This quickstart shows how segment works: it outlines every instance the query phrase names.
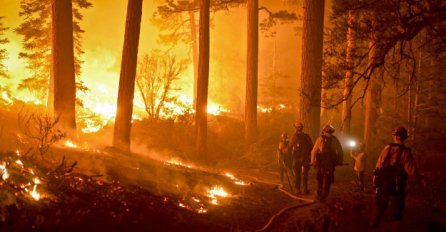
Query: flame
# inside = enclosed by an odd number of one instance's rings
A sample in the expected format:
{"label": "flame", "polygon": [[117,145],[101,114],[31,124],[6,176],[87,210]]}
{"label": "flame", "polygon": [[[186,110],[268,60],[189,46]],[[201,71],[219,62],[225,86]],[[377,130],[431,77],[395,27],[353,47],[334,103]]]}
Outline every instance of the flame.
{"label": "flame", "polygon": [[265,113],[269,113],[273,111],[273,107],[263,107],[257,106],[257,109],[261,111],[259,112]]}
{"label": "flame", "polygon": [[19,165],[23,168],[24,166],[23,162],[20,160],[16,160],[16,162],[15,163]]}
{"label": "flame", "polygon": [[9,176],[8,172],[6,168],[6,164],[3,160],[2,164],[0,164],[0,171],[2,171],[2,179],[5,180],[9,178]]}
{"label": "flame", "polygon": [[222,188],[224,187],[219,186],[215,186],[210,190],[208,192],[209,196],[213,197],[212,198],[216,196],[223,197],[227,197],[230,195]]}
{"label": "flame", "polygon": [[218,205],[218,202],[217,197],[227,197],[230,195],[222,188],[224,187],[218,186],[214,186],[212,189],[208,190],[207,191],[208,197],[211,198],[211,204]]}
{"label": "flame", "polygon": [[33,179],[34,184],[36,185],[41,184],[40,180],[36,177]]}
{"label": "flame", "polygon": [[180,159],[176,158],[172,158],[170,159],[166,161],[164,161],[168,164],[179,166],[190,168],[193,168],[193,166],[189,164],[184,164]]}
{"label": "flame", "polygon": [[72,148],[78,148],[78,146],[70,140],[67,140],[64,144],[64,146]]}
{"label": "flame", "polygon": [[33,189],[30,193],[31,197],[37,201],[40,200],[40,196],[41,197],[39,193],[36,191],[37,185],[34,185]]}
{"label": "flame", "polygon": [[216,116],[221,114],[222,113],[227,113],[231,111],[229,110],[224,108],[220,105],[216,104],[211,104],[207,106],[207,113],[210,114],[214,115]]}
{"label": "flame", "polygon": [[196,211],[200,214],[202,214],[207,212],[207,210],[202,207],[201,207]]}
{"label": "flame", "polygon": [[230,178],[230,179],[235,181],[233,182],[238,185],[249,185],[249,183],[247,183],[237,178],[232,174],[228,172],[226,172],[225,175],[226,176]]}
{"label": "flame", "polygon": [[1,97],[7,104],[8,105],[12,104],[13,103],[13,99],[11,99],[9,95],[6,91],[2,91],[1,96]]}

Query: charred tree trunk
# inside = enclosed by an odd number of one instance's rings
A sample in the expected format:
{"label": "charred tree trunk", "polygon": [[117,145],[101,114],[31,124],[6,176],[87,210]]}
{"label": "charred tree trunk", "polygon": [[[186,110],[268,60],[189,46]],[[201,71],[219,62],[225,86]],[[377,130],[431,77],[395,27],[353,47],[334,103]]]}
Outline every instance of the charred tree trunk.
{"label": "charred tree trunk", "polygon": [[60,124],[64,129],[75,130],[76,128],[75,113],[75,100],[76,96],[75,75],[74,59],[73,36],[73,25],[72,4],[71,0],[52,0],[52,13],[52,72],[54,76],[54,112],[56,116],[60,117]]}
{"label": "charred tree trunk", "polygon": [[354,14],[349,10],[348,17],[348,24],[347,39],[346,58],[346,62],[347,70],[345,74],[344,85],[344,91],[343,95],[344,101],[342,107],[342,118],[341,131],[343,135],[350,135],[351,117],[351,112],[352,108],[351,104],[352,94],[352,85],[353,71],[352,73],[353,63],[354,41],[355,37],[353,27],[353,25],[355,18]]}
{"label": "charred tree trunk", "polygon": [[194,81],[193,90],[194,88],[193,97],[193,103],[194,107],[196,105],[197,97],[197,89],[198,69],[198,49],[197,34],[195,20],[195,12],[193,11],[189,11],[189,16],[191,31],[192,46],[193,54],[193,65],[194,77]]}
{"label": "charred tree trunk", "polygon": [[210,0],[200,0],[199,42],[199,52],[198,71],[197,90],[196,113],[195,121],[196,131],[196,148],[198,157],[204,160],[206,158],[207,148],[207,113],[208,93],[209,71],[209,54],[210,50],[209,46],[210,34],[209,28],[210,12]]}
{"label": "charred tree trunk", "polygon": [[302,71],[301,80],[300,103],[299,107],[300,113],[300,119],[309,130],[309,132],[312,138],[316,138],[320,131],[321,94],[322,82],[322,53],[323,37],[324,15],[324,10],[325,0],[304,0],[303,6],[304,8],[304,16],[302,36]]}
{"label": "charred tree trunk", "polygon": [[142,12],[142,4],[143,0],[129,0],[128,2],[124,41],[122,58],[117,104],[117,109],[114,130],[113,146],[125,150],[129,150],[130,146],[131,122],[132,117],[134,93],[136,70],[140,32],[140,28]]}
{"label": "charred tree trunk", "polygon": [[248,0],[247,3],[247,40],[247,58],[246,81],[246,90],[245,113],[245,141],[246,145],[248,145],[255,141],[257,133],[257,103],[258,81],[258,0]]}

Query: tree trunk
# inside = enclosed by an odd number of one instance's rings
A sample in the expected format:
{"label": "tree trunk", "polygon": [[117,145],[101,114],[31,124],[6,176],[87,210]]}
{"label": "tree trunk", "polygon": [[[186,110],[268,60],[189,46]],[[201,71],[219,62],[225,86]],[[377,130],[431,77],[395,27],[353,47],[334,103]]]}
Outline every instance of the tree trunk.
{"label": "tree trunk", "polygon": [[258,80],[258,0],[248,0],[247,3],[247,49],[247,57],[246,80],[246,90],[245,113],[245,141],[246,145],[248,145],[255,141],[257,133],[257,102]]}
{"label": "tree trunk", "polygon": [[209,24],[210,10],[210,0],[200,0],[200,8],[199,31],[199,54],[198,71],[197,90],[196,113],[195,121],[196,131],[196,147],[198,158],[203,160],[206,158],[207,148],[207,111],[208,93],[209,71],[209,52],[210,46],[209,42],[210,38]]}
{"label": "tree trunk", "polygon": [[344,136],[350,136],[351,116],[351,112],[352,108],[351,104],[352,94],[352,82],[353,74],[352,70],[353,66],[353,62],[354,42],[355,37],[353,28],[353,24],[355,19],[355,17],[351,11],[349,11],[348,16],[348,24],[347,39],[346,58],[346,62],[347,70],[345,74],[344,85],[344,91],[343,95],[344,101],[342,107],[342,122],[340,130]]}
{"label": "tree trunk", "polygon": [[73,27],[72,4],[71,0],[55,0],[51,2],[52,6],[52,72],[54,76],[54,112],[56,116],[60,117],[60,124],[64,129],[75,130],[76,128],[75,113],[75,101],[76,95],[75,76],[74,59],[73,36]]}
{"label": "tree trunk", "polygon": [[[367,88],[365,104],[365,111],[364,134],[364,141],[367,146],[368,151],[370,151],[372,135],[376,133],[375,126],[375,122],[377,121],[379,114],[380,101],[381,87],[379,80],[377,80],[376,76],[371,72],[374,70],[370,70],[368,88]],[[376,43],[377,39],[373,37],[369,44],[369,57],[368,66],[371,67],[377,62],[376,53]]]}
{"label": "tree trunk", "polygon": [[133,107],[134,92],[136,71],[139,39],[140,35],[140,28],[142,12],[142,4],[143,0],[129,0],[128,2],[124,41],[122,58],[117,104],[117,109],[114,130],[113,146],[123,150],[129,150],[130,146],[131,123]]}
{"label": "tree trunk", "polygon": [[196,105],[197,95],[197,89],[198,69],[198,49],[197,34],[195,20],[195,12],[193,11],[189,11],[189,16],[191,31],[192,46],[193,54],[193,66],[194,76],[193,95],[193,103],[194,107]]}
{"label": "tree trunk", "polygon": [[312,138],[316,138],[320,132],[321,93],[322,83],[322,52],[323,38],[324,16],[324,10],[325,0],[304,0],[303,4],[304,12],[304,16],[302,36],[302,66],[300,100],[299,108],[300,112],[300,121],[307,127]]}

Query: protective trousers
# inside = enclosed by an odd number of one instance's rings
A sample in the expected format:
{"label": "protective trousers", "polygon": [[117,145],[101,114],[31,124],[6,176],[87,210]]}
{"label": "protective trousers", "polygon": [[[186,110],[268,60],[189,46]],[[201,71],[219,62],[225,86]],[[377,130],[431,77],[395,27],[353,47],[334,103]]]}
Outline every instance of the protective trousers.
{"label": "protective trousers", "polygon": [[378,188],[376,195],[376,207],[372,220],[372,227],[377,227],[379,224],[380,220],[384,213],[387,207],[389,202],[390,202],[392,207],[393,213],[393,217],[392,219],[397,221],[402,219],[403,212],[405,205],[405,195],[406,195],[404,190],[399,192],[384,191],[380,191]]}
{"label": "protective trousers", "polygon": [[321,201],[325,200],[329,193],[331,185],[334,181],[334,166],[333,168],[329,167],[320,167],[319,169],[318,167],[317,178],[318,185],[317,192],[317,196]]}
{"label": "protective trousers", "polygon": [[[305,194],[306,193],[308,193],[308,177],[309,169],[310,167],[308,162],[305,162],[301,160],[296,160],[298,161],[295,161],[293,166],[295,178],[295,187],[298,192],[300,192],[301,182],[303,182],[303,186]],[[302,176],[303,174],[303,178],[302,180]]]}

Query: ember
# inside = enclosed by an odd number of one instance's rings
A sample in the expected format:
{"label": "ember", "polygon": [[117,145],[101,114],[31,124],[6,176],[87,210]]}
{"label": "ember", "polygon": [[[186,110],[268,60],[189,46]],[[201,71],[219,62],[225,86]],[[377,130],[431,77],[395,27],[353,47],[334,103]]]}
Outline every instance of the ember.
{"label": "ember", "polygon": [[180,159],[176,158],[172,158],[166,161],[164,162],[169,165],[173,165],[180,166],[188,168],[193,168],[193,166],[192,165],[183,163]]}
{"label": "ember", "polygon": [[218,186],[214,186],[212,189],[208,190],[207,191],[208,197],[211,198],[211,203],[215,205],[218,205],[218,201],[217,197],[227,197],[230,195],[222,188],[224,187]]}
{"label": "ember", "polygon": [[39,199],[40,201],[40,197],[41,197],[39,193],[36,191],[37,185],[34,185],[33,189],[30,194],[32,198],[38,201]]}
{"label": "ember", "polygon": [[79,147],[70,140],[68,140],[63,144],[67,147],[72,148],[77,148]]}
{"label": "ember", "polygon": [[247,183],[237,178],[232,174],[228,172],[226,172],[225,175],[226,176],[230,178],[230,179],[235,181],[233,182],[238,185],[249,185],[249,183]]}

